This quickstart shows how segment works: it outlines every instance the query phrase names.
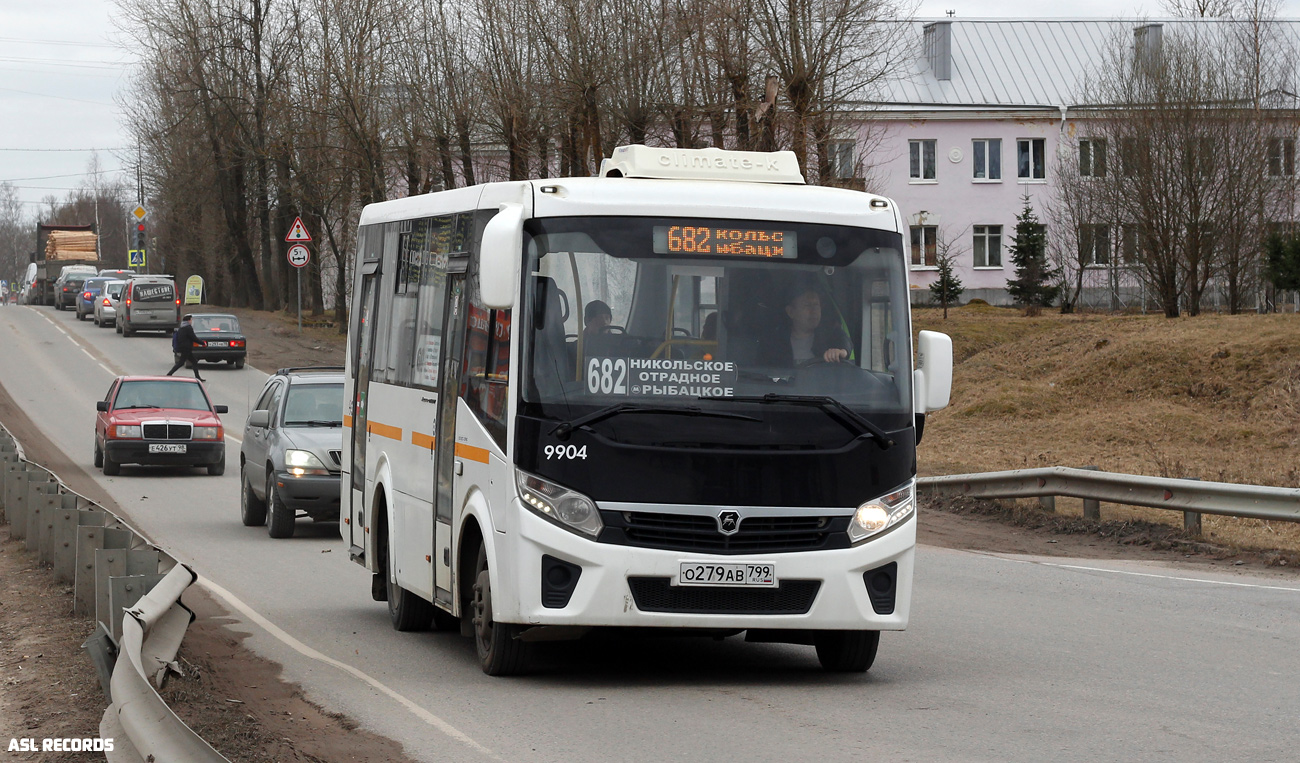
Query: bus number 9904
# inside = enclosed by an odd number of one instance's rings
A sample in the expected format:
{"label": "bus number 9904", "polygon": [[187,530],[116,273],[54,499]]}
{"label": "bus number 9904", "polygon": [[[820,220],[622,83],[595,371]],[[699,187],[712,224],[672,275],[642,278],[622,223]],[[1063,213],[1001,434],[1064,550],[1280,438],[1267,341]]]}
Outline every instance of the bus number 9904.
{"label": "bus number 9904", "polygon": [[567,460],[587,458],[587,446],[565,445],[546,445],[544,449],[545,456],[548,460],[553,459]]}

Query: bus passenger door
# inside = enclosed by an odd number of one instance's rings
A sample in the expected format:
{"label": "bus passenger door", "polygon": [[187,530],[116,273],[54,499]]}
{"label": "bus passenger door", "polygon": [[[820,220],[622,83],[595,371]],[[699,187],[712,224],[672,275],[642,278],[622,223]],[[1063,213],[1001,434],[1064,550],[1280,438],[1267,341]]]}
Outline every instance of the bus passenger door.
{"label": "bus passenger door", "polygon": [[365,529],[374,517],[361,517],[367,508],[365,501],[367,425],[367,396],[372,367],[374,337],[376,320],[375,307],[380,275],[377,271],[363,275],[359,305],[361,310],[357,343],[357,355],[352,366],[356,374],[353,387],[353,399],[347,403],[351,414],[351,462],[349,516],[350,539],[348,544],[367,550]]}
{"label": "bus passenger door", "polygon": [[465,289],[464,260],[458,263],[453,261],[452,268],[461,271],[449,273],[447,281],[446,316],[444,324],[447,330],[442,343],[443,351],[437,432],[435,502],[435,598],[451,607],[452,601],[451,553],[452,541],[453,491],[456,438],[456,418],[465,332]]}

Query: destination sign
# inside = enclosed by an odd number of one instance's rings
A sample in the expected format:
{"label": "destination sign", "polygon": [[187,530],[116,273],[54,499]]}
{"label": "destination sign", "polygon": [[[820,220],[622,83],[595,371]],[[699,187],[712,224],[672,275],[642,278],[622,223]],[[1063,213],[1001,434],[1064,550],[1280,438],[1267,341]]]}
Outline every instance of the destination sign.
{"label": "destination sign", "polygon": [[658,254],[682,254],[744,256],[767,258],[797,258],[797,239],[795,231],[731,227],[674,225],[653,227],[653,251]]}

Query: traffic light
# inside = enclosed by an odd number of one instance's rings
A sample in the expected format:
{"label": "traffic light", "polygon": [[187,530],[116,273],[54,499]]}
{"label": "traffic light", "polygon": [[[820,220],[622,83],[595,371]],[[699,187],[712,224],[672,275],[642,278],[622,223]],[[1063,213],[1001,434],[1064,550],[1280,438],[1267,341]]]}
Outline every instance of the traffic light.
{"label": "traffic light", "polygon": [[145,224],[142,222],[137,222],[133,248],[136,249],[144,249],[145,247],[146,235]]}

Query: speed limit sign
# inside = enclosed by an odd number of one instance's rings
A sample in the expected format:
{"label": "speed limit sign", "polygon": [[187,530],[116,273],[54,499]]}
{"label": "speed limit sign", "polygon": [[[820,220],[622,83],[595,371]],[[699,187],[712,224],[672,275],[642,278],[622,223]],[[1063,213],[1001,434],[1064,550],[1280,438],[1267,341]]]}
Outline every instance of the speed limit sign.
{"label": "speed limit sign", "polygon": [[295,244],[288,249],[287,258],[290,264],[297,268],[301,268],[305,266],[309,263],[311,256],[309,249],[305,246],[300,244]]}

